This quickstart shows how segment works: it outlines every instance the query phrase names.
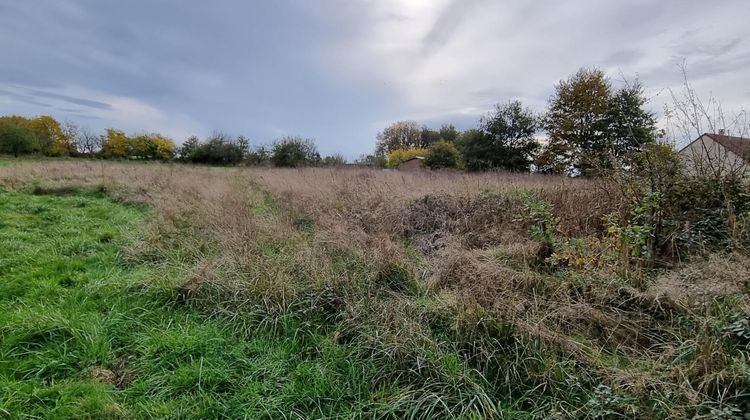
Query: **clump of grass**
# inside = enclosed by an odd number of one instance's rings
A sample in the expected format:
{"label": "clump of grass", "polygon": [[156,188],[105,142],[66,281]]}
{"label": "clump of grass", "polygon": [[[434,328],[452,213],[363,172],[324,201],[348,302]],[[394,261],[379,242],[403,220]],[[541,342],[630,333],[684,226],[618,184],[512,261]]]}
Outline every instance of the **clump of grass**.
{"label": "clump of grass", "polygon": [[[682,417],[740,412],[747,387],[747,348],[733,331],[745,325],[736,318],[748,310],[748,290],[734,284],[720,293],[709,292],[697,306],[669,291],[701,287],[688,265],[624,272],[611,260],[578,252],[598,244],[606,251],[607,235],[601,216],[626,209],[620,198],[607,195],[607,185],[596,181],[507,174],[409,174],[371,170],[275,169],[214,170],[203,168],[108,163],[100,165],[51,163],[44,171],[31,163],[0,169],[0,178],[9,190],[18,189],[21,181],[39,178],[89,187],[101,182],[124,183],[128,188],[117,193],[125,201],[150,203],[152,210],[147,226],[128,242],[124,254],[128,269],[171,273],[131,291],[145,294],[162,306],[229,328],[232,337],[267,337],[273,349],[288,340],[303,359],[299,381],[279,393],[257,384],[247,385],[268,400],[269,412],[317,416],[341,415],[473,417],[553,415],[564,417],[624,416],[629,417]],[[257,412],[256,398],[214,399],[217,393],[237,395],[234,376],[220,369],[203,385],[200,360],[223,366],[206,347],[189,347],[173,356],[188,372],[174,377],[157,376],[133,398],[156,397],[162,407],[152,413],[217,415],[226,407]],[[550,204],[553,217],[560,219],[552,233],[561,247],[553,264],[539,264],[540,242],[530,231],[532,222],[524,222],[524,191]],[[695,260],[709,278],[743,272],[731,261],[746,257],[742,249],[734,256],[714,255],[715,270]],[[292,356],[284,353],[262,362],[265,370],[286,374],[276,366]],[[155,352],[145,359],[161,364]],[[182,399],[174,393],[175,386],[187,395]],[[344,379],[331,386],[331,377]]]}

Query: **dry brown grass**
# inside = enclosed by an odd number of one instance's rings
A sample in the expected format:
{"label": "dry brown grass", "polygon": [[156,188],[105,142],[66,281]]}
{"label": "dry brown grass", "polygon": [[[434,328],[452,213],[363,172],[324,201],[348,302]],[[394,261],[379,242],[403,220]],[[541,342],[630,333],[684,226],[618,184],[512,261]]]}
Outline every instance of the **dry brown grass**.
{"label": "dry brown grass", "polygon": [[[580,238],[603,236],[602,215],[617,209],[620,202],[605,183],[556,177],[506,174],[408,173],[367,169],[327,169],[209,168],[178,165],[47,160],[0,168],[0,185],[18,190],[35,181],[40,189],[105,186],[123,201],[149,203],[154,209],[150,227],[136,237],[128,251],[131,260],[177,267],[188,273],[176,296],[178,300],[201,305],[214,315],[240,318],[245,311],[253,315],[247,325],[275,325],[273,317],[293,313],[335,324],[335,340],[360,346],[370,358],[381,358],[386,369],[381,380],[424,381],[426,377],[449,381],[438,362],[426,360],[448,347],[458,349],[467,366],[475,367],[502,387],[519,387],[508,394],[540,406],[545,397],[575,417],[583,415],[561,396],[573,379],[581,382],[581,392],[604,383],[623,397],[607,409],[641,416],[697,414],[724,403],[750,382],[731,350],[736,344],[720,330],[730,312],[750,308],[748,290],[739,277],[749,274],[741,256],[721,256],[654,277],[622,278],[617,270],[606,266],[552,273],[540,262],[541,245],[530,237],[520,193],[530,190],[552,205],[560,221],[560,235]],[[700,314],[682,301],[698,294],[705,309]],[[454,342],[444,342],[446,333]]]}

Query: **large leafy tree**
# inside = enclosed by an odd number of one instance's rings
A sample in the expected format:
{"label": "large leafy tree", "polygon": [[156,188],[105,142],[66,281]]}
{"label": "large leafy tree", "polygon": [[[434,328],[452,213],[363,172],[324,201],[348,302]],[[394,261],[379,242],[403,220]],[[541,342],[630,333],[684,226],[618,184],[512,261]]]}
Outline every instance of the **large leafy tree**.
{"label": "large leafy tree", "polygon": [[23,130],[14,130],[19,133],[29,131],[33,137],[33,141],[30,142],[31,147],[19,149],[19,153],[31,153],[40,152],[46,155],[53,156],[57,156],[74,154],[77,150],[75,132],[68,129],[73,126],[69,123],[65,128],[56,120],[50,116],[43,115],[33,118],[28,118],[20,116],[5,116],[0,118],[3,123],[23,127]]}
{"label": "large leafy tree", "polygon": [[656,120],[655,115],[645,109],[647,100],[644,94],[642,85],[637,81],[619,90],[610,98],[607,116],[607,134],[608,156],[616,160],[628,159],[633,153],[642,149],[644,145],[655,142]]}
{"label": "large leafy tree", "polygon": [[467,170],[502,169],[516,171],[528,171],[538,146],[534,136],[538,128],[537,119],[533,112],[519,101],[513,101],[496,105],[495,109],[480,119],[480,131],[470,131],[459,139],[464,157]]}
{"label": "large leafy tree", "polygon": [[38,145],[36,137],[33,131],[27,126],[19,123],[9,118],[2,118],[0,121],[0,152],[12,154],[17,157],[22,154],[31,153],[38,150]]}
{"label": "large leafy tree", "polygon": [[131,155],[131,142],[128,136],[123,131],[111,128],[105,130],[105,134],[103,135],[101,140],[102,154],[108,158],[123,158]]}
{"label": "large leafy tree", "polygon": [[422,131],[418,124],[414,121],[399,121],[385,128],[382,132],[378,133],[377,137],[376,154],[382,156],[386,156],[394,150],[416,148],[421,146],[422,138]]}
{"label": "large leafy tree", "polygon": [[451,124],[443,124],[439,131],[440,139],[451,142],[455,142],[459,135],[460,134],[456,127]]}
{"label": "large leafy tree", "polygon": [[441,140],[441,136],[439,131],[430,128],[424,125],[421,130],[419,143],[417,147],[425,148],[429,147],[433,144]]}
{"label": "large leafy tree", "polygon": [[27,123],[30,128],[34,131],[40,146],[42,153],[51,156],[69,155],[75,153],[76,149],[75,138],[72,138],[66,134],[61,125],[57,120],[50,116],[43,115],[35,118],[29,119]]}
{"label": "large leafy tree", "polygon": [[606,132],[611,91],[611,85],[604,72],[598,69],[587,69],[583,68],[566,80],[561,81],[555,88],[555,92],[549,101],[548,108],[543,124],[548,133],[548,145],[542,153],[538,162],[541,170],[554,172],[577,171],[584,175],[590,175],[606,147]]}
{"label": "large leafy tree", "polygon": [[574,75],[558,84],[555,89],[555,93],[549,101],[548,111],[544,119],[544,126],[548,131],[549,141],[543,152],[538,156],[537,163],[540,171],[562,173],[568,172],[585,176],[592,176],[612,168],[613,162],[622,161],[646,144],[655,142],[655,116],[644,108],[647,100],[643,94],[643,88],[638,82],[630,84],[615,92],[604,72],[598,69],[581,69]]}

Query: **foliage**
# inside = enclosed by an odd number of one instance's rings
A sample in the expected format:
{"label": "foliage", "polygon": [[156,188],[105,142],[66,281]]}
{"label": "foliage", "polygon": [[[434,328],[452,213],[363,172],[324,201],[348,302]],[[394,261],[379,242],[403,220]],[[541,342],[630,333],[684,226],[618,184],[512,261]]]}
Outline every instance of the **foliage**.
{"label": "foliage", "polygon": [[11,154],[17,157],[22,154],[31,153],[38,150],[38,143],[33,131],[27,126],[4,119],[0,121],[0,151]]}
{"label": "foliage", "polygon": [[123,158],[128,156],[130,152],[130,140],[126,134],[123,131],[110,128],[105,130],[105,133],[102,137],[102,153],[104,157],[111,158]]}
{"label": "foliage", "polygon": [[453,124],[443,124],[440,128],[438,132],[439,136],[439,139],[444,140],[450,142],[455,142],[460,134],[460,133]]}
{"label": "foliage", "polygon": [[50,116],[41,116],[33,118],[29,118],[18,116],[4,116],[0,118],[0,123],[4,128],[7,138],[4,140],[0,138],[0,144],[7,152],[15,155],[33,153],[41,153],[48,156],[66,156],[77,153],[76,137],[70,132],[63,129],[59,122]]}
{"label": "foliage", "polygon": [[429,153],[427,149],[417,148],[410,148],[408,149],[397,149],[390,152],[388,156],[387,165],[388,168],[397,168],[405,161],[415,157],[425,157]]}
{"label": "foliage", "polygon": [[536,118],[531,110],[523,107],[520,101],[513,101],[506,104],[496,104],[495,109],[480,119],[480,127],[482,135],[473,134],[464,139],[461,145],[467,169],[472,170],[503,169],[514,171],[528,171],[538,144],[534,138],[537,127]]}
{"label": "foliage", "polygon": [[383,168],[387,166],[387,159],[384,155],[376,154],[363,154],[354,162],[357,164],[363,166],[374,167],[379,168]]}
{"label": "foliage", "polygon": [[548,133],[549,144],[540,157],[537,165],[544,171],[560,173],[573,169],[584,175],[590,175],[596,160],[604,149],[608,109],[611,93],[611,85],[604,72],[598,69],[586,69],[582,68],[574,75],[555,86],[555,93],[549,101],[548,110],[544,120],[544,126]]}
{"label": "foliage", "polygon": [[344,166],[347,162],[344,156],[340,154],[335,154],[324,157],[320,163],[324,166]]}
{"label": "foliage", "polygon": [[633,207],[625,221],[617,214],[613,213],[604,216],[604,220],[607,226],[607,232],[613,237],[616,248],[621,252],[626,268],[632,258],[650,260],[653,256],[653,237],[655,229],[654,220],[659,212],[660,200],[659,193],[653,192],[640,199]]}
{"label": "foliage", "polygon": [[302,166],[315,165],[319,163],[321,159],[316,146],[312,140],[308,139],[303,139],[299,137],[285,137],[274,142],[271,161],[275,166],[288,167],[297,167]]}
{"label": "foliage", "polygon": [[461,157],[460,153],[453,143],[445,140],[441,140],[433,144],[428,149],[423,164],[427,167],[433,169],[452,168],[454,169],[459,167],[461,163]]}
{"label": "foliage", "polygon": [[529,230],[533,238],[546,244],[552,249],[554,249],[559,228],[560,218],[553,215],[553,206],[544,200],[533,194],[528,192],[523,192],[521,197],[523,202],[523,220],[529,223]]}
{"label": "foliage", "polygon": [[178,157],[180,160],[192,162],[195,156],[196,156],[201,145],[200,139],[194,135],[187,138],[183,143],[178,150]]}
{"label": "foliage", "polygon": [[644,145],[655,141],[655,116],[643,108],[646,102],[641,84],[636,82],[614,92],[609,80],[602,70],[583,68],[568,79],[560,82],[555,88],[555,93],[550,100],[543,124],[548,133],[549,139],[548,144],[536,160],[540,172],[571,173],[589,176],[611,169],[613,160],[620,160],[638,150]]}
{"label": "foliage", "polygon": [[265,146],[261,146],[253,149],[250,149],[246,155],[245,162],[249,165],[265,165],[269,163],[271,158],[271,153]]}
{"label": "foliage", "polygon": [[49,116],[41,116],[28,120],[26,123],[36,135],[42,153],[49,156],[68,156],[76,152],[75,138],[67,135],[58,121]]}
{"label": "foliage", "polygon": [[422,131],[416,122],[412,121],[399,121],[387,127],[377,135],[376,155],[387,155],[396,150],[422,147]]}
{"label": "foliage", "polygon": [[246,139],[242,137],[235,139],[223,133],[217,132],[208,137],[205,142],[201,142],[197,137],[193,136],[187,139],[180,149],[179,154],[181,160],[194,163],[222,165],[236,165],[243,161],[247,153],[248,144]]}
{"label": "foliage", "polygon": [[[606,140],[607,144],[606,157],[610,162],[604,160],[602,164],[610,164],[612,160],[622,160],[641,150],[645,146],[655,144],[656,120],[654,114],[644,109],[647,102],[642,85],[637,80],[619,90],[612,95],[609,101],[606,120]],[[628,165],[632,162],[624,162]]]}
{"label": "foliage", "polygon": [[105,158],[127,158],[153,160],[169,160],[175,155],[176,147],[173,141],[159,134],[141,134],[133,136],[126,135],[122,130],[110,129],[105,130],[105,134],[101,140],[102,153]]}

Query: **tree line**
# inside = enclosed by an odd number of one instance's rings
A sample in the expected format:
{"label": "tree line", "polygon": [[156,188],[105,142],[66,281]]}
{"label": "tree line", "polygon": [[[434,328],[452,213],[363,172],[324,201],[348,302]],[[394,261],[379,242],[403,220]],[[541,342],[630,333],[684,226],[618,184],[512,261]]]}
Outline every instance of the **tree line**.
{"label": "tree line", "polygon": [[[498,104],[478,121],[478,127],[460,132],[451,125],[444,125],[438,130],[422,127],[413,121],[399,121],[387,127],[378,134],[375,153],[360,159],[369,164],[394,167],[413,156],[424,156],[424,166],[432,168],[460,168],[472,171],[495,170],[526,171],[533,170],[545,173],[568,173],[591,175],[611,167],[657,139],[656,119],[654,114],[644,109],[647,102],[642,85],[636,81],[616,90],[603,71],[595,68],[584,68],[557,84],[544,114],[537,114],[517,100]],[[545,132],[546,140],[539,139]]]}
{"label": "tree line", "polygon": [[128,134],[121,130],[108,128],[101,135],[70,122],[61,123],[49,115],[30,118],[19,116],[1,116],[0,121],[0,152],[18,157],[22,155],[39,155],[55,157],[84,157],[109,159],[156,160],[174,160],[189,163],[219,165],[269,165],[289,167],[308,166],[333,166],[346,164],[345,158],[339,154],[322,157],[313,140],[290,136],[278,139],[269,146],[252,147],[248,138],[242,135],[234,137],[217,131],[201,141],[197,136],[190,136],[179,148],[173,140],[159,133]]}
{"label": "tree line", "polygon": [[[479,119],[476,128],[460,131],[450,123],[435,129],[420,125],[414,121],[400,121],[390,125],[377,134],[374,153],[360,157],[355,163],[370,166],[396,168],[403,162],[416,156],[423,157],[423,165],[434,169],[449,168],[473,171],[501,170],[593,176],[618,166],[623,167],[634,166],[632,160],[637,152],[653,144],[664,131],[657,132],[655,115],[646,109],[647,99],[642,85],[635,81],[616,89],[602,70],[595,68],[583,68],[557,84],[544,112],[538,114],[517,100],[500,103]],[[299,137],[283,137],[266,146],[252,147],[247,137],[216,132],[203,139],[191,135],[179,148],[172,139],[157,133],[130,134],[111,128],[99,135],[69,122],[61,124],[50,116],[27,118],[19,116],[0,117],[0,152],[17,156],[25,154],[40,154],[48,156],[81,156],[111,159],[173,160],[192,163],[220,165],[268,165],[293,167],[346,164],[342,155],[321,156],[313,140]],[[675,110],[669,111],[667,115],[688,116],[701,114],[677,100]]]}

